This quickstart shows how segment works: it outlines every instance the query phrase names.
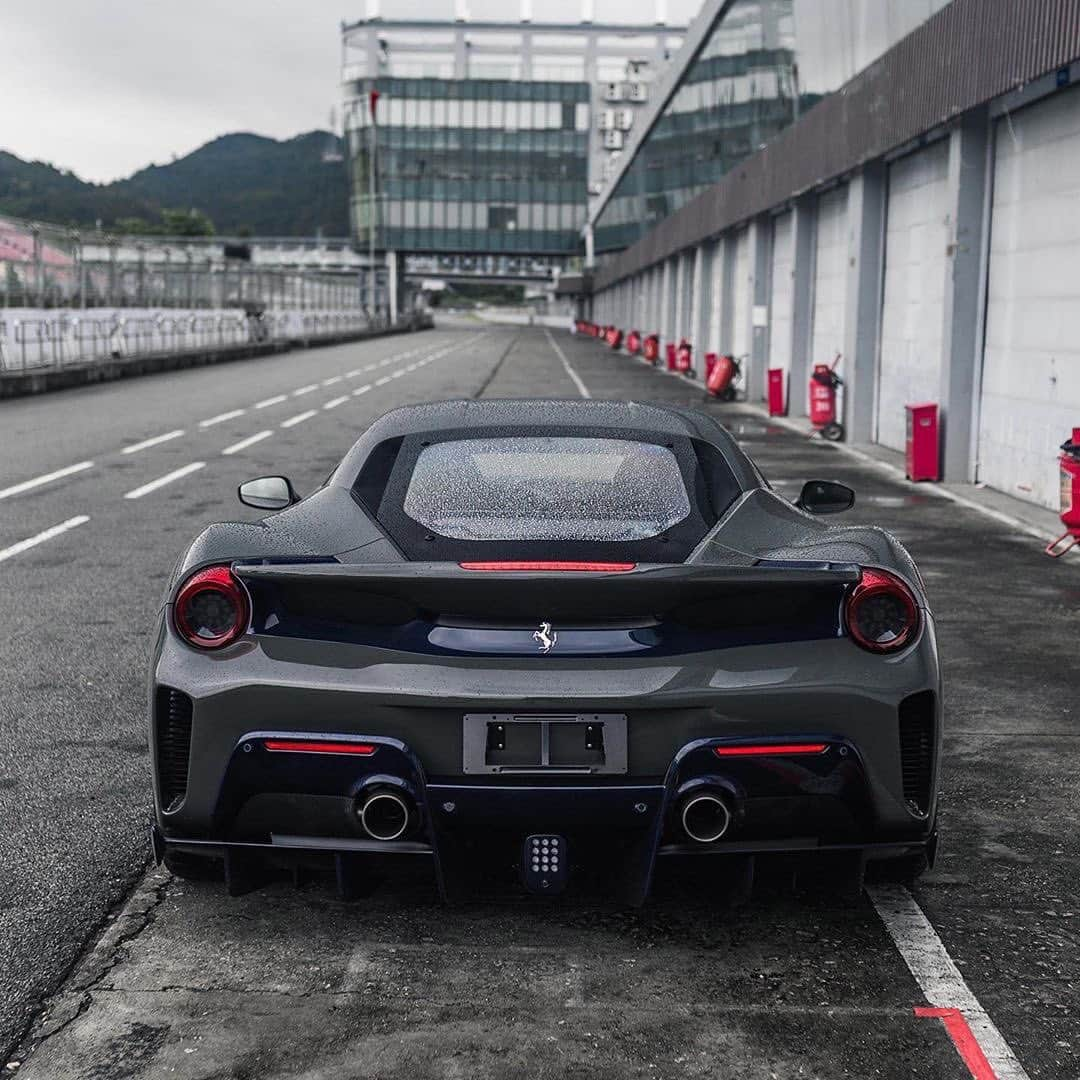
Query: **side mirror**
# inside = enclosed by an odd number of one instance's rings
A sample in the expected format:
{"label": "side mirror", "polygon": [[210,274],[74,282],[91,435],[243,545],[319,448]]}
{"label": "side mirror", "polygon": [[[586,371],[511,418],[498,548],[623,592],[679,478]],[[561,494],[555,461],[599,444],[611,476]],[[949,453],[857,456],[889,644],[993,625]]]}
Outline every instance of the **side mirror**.
{"label": "side mirror", "polygon": [[262,510],[283,510],[300,500],[287,477],[279,476],[269,476],[250,480],[240,485],[238,489],[239,500],[245,505]]}
{"label": "side mirror", "polygon": [[812,480],[805,483],[795,506],[809,513],[820,515],[844,512],[855,505],[855,491],[844,484],[825,480]]}

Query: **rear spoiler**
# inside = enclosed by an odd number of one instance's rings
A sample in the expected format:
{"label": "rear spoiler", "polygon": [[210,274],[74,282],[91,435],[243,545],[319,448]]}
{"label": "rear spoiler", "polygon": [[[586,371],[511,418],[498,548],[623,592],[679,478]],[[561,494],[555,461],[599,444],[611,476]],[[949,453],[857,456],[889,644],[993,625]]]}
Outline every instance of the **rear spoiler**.
{"label": "rear spoiler", "polygon": [[836,595],[859,580],[859,567],[847,564],[806,567],[724,567],[690,564],[640,564],[630,570],[611,572],[466,570],[456,564],[443,562],[346,565],[322,562],[285,564],[235,564],[234,573],[252,586],[277,586],[291,592],[362,596],[409,603],[426,611],[517,618],[616,618],[733,601],[745,603],[755,596],[777,603],[787,598]]}

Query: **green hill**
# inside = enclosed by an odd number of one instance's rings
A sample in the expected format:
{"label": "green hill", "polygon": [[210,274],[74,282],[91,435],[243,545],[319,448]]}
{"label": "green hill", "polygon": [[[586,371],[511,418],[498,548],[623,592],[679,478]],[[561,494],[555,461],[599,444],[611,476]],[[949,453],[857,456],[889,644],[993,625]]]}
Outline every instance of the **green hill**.
{"label": "green hill", "polygon": [[323,151],[340,142],[327,132],[315,131],[282,141],[246,133],[225,135],[166,165],[146,167],[129,178],[104,185],[88,183],[47,163],[25,161],[0,150],[0,214],[90,228],[99,221],[106,230],[125,217],[156,221],[164,209],[197,209],[210,218],[219,234],[310,235],[344,236],[348,234],[347,182],[344,162],[323,162]]}

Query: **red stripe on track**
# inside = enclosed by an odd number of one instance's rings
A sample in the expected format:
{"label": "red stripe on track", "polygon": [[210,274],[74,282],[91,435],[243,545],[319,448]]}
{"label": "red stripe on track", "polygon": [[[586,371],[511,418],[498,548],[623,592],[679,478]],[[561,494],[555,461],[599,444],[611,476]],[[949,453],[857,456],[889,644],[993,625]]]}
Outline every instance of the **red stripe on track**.
{"label": "red stripe on track", "polygon": [[917,1007],[913,1009],[916,1017],[941,1019],[958,1052],[975,1080],[998,1080],[997,1076],[987,1059],[961,1011],[955,1008]]}

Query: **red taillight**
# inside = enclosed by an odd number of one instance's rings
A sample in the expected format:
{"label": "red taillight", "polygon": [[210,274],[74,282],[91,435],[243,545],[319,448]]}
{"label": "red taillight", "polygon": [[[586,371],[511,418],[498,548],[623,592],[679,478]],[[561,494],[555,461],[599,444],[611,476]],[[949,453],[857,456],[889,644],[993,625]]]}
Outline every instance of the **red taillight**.
{"label": "red taillight", "polygon": [[718,746],[714,747],[714,753],[720,757],[796,755],[817,754],[823,753],[829,746],[825,743],[789,743],[787,744],[747,744]]}
{"label": "red taillight", "polygon": [[244,633],[248,625],[250,614],[247,594],[228,566],[214,566],[200,570],[187,579],[178,591],[174,606],[174,621],[177,631],[186,642],[201,649],[213,649],[220,648],[234,641]]}
{"label": "red taillight", "polygon": [[859,646],[870,651],[884,653],[898,650],[908,644],[916,633],[919,623],[919,609],[912,591],[902,579],[886,571],[878,569],[864,569],[859,582],[850,592],[845,603],[845,621],[850,635]]}
{"label": "red taillight", "polygon": [[633,571],[636,567],[636,563],[630,562],[557,561],[484,561],[482,562],[462,562],[458,565],[463,569],[472,571],[547,572],[604,572],[613,573]]}
{"label": "red taillight", "polygon": [[266,739],[262,744],[267,751],[313,754],[325,754],[371,756],[376,752],[377,747],[371,744],[324,740],[272,739]]}

